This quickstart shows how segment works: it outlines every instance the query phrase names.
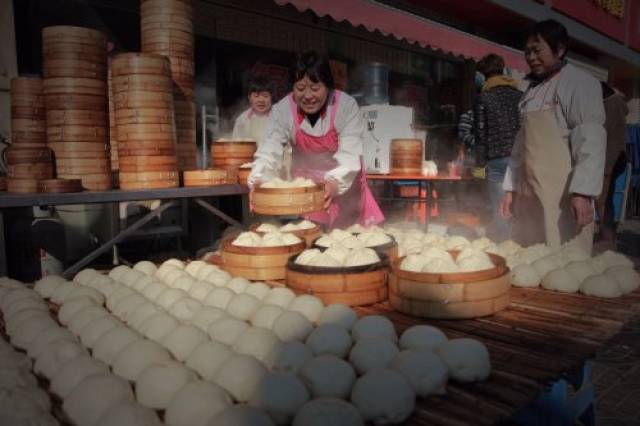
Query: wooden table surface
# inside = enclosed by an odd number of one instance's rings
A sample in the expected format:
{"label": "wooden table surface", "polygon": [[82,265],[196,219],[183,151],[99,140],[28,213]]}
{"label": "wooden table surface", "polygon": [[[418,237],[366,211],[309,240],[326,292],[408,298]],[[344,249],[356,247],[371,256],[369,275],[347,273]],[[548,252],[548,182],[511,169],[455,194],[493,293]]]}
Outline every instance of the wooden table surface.
{"label": "wooden table surface", "polygon": [[449,380],[447,395],[418,400],[415,412],[406,425],[489,425],[511,418],[513,414],[533,401],[546,385],[560,378],[563,374],[577,369],[587,360],[608,340],[617,334],[629,319],[640,313],[640,290],[617,299],[606,299],[574,294],[565,294],[539,289],[511,289],[511,305],[505,310],[489,317],[471,320],[427,320],[401,314],[392,310],[388,303],[384,303],[356,309],[359,314],[383,314],[393,321],[399,334],[415,324],[429,324],[440,328],[449,338],[471,337],[486,343],[491,356],[492,374],[488,380],[480,383],[463,385]]}

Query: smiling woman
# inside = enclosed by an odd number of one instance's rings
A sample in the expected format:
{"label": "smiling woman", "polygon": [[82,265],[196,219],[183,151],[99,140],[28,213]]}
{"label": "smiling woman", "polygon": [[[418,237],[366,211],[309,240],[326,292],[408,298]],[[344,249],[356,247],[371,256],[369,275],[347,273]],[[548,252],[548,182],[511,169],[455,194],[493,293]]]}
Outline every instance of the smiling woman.
{"label": "smiling woman", "polygon": [[248,183],[252,188],[281,174],[284,147],[291,146],[293,153],[291,173],[293,177],[309,178],[318,183],[325,183],[325,210],[308,214],[307,218],[331,227],[344,227],[357,223],[368,225],[380,223],[384,218],[369,189],[362,168],[362,158],[364,125],[357,103],[351,96],[334,88],[333,76],[327,59],[320,56],[315,52],[307,52],[299,55],[293,74],[294,78],[293,91],[274,106],[267,128],[265,139],[255,155],[255,162]]}

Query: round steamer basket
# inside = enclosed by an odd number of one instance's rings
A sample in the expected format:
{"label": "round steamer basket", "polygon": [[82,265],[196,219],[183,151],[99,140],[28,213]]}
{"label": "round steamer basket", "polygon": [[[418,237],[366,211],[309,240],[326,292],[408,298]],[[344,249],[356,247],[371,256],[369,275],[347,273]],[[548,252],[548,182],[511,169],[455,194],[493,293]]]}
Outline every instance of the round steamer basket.
{"label": "round steamer basket", "polygon": [[390,174],[420,174],[422,171],[422,162],[424,158],[422,145],[422,141],[418,139],[392,139],[390,151],[391,161]]}
{"label": "round steamer basket", "polygon": [[169,124],[173,123],[173,108],[156,108],[134,109],[121,108],[114,111],[114,114],[116,122],[122,125],[127,124]]}
{"label": "round steamer basket", "polygon": [[105,46],[106,42],[106,39],[104,34],[97,30],[83,27],[69,26],[51,26],[43,28],[42,33],[43,41],[44,43],[51,42],[79,42],[89,44],[93,44]]}
{"label": "round steamer basket", "polygon": [[2,153],[4,161],[7,165],[43,163],[48,164],[52,163],[53,159],[53,151],[47,147],[39,148],[23,148],[17,145],[13,145],[3,151]]}
{"label": "round steamer basket", "polygon": [[48,126],[104,126],[104,124],[108,118],[106,111],[94,111],[72,110],[52,110],[46,112],[46,122]]}
{"label": "round steamer basket", "polygon": [[107,76],[107,65],[84,60],[54,59],[49,59],[43,63],[43,76],[46,78],[67,77],[90,78],[105,80]]}
{"label": "round steamer basket", "polygon": [[119,76],[113,80],[113,89],[114,93],[118,93],[130,91],[157,92],[169,92],[173,90],[171,80],[167,78],[167,74],[159,75],[133,74]]}
{"label": "round steamer basket", "polygon": [[114,80],[114,84],[119,84],[120,80],[116,78],[120,76],[143,75],[152,75],[171,76],[171,70],[169,61],[166,57],[150,53],[123,53],[115,56],[111,63],[111,70]]}
{"label": "round steamer basket", "polygon": [[[398,245],[393,236],[388,235],[392,240],[391,242],[384,244],[376,246],[370,247],[366,247],[373,249],[378,255],[383,254],[390,260],[388,261],[393,261],[398,258],[399,253],[399,249]],[[324,250],[329,247],[320,246],[314,242],[313,247],[318,248]]]}
{"label": "round steamer basket", "polygon": [[[300,230],[290,231],[282,231],[287,233],[291,233],[295,235],[304,241],[307,247],[311,247],[313,243],[323,232],[321,226],[316,224],[314,228]],[[261,235],[265,235],[265,232],[257,231],[257,229],[261,224],[257,223],[250,226],[251,231],[255,232]]]}
{"label": "round steamer basket", "polygon": [[311,294],[321,299],[327,305],[337,303],[345,304],[351,306],[360,306],[374,304],[387,299],[387,278],[389,262],[385,255],[381,255],[381,261],[374,264],[361,266],[336,268],[301,265],[295,263],[295,257],[288,260],[286,271],[286,285],[298,294]]}
{"label": "round steamer basket", "polygon": [[36,180],[53,178],[54,174],[54,168],[53,163],[25,163],[19,164],[7,165],[7,176],[14,179],[34,179]]}
{"label": "round steamer basket", "polygon": [[96,79],[86,78],[80,78],[59,77],[55,78],[45,78],[43,86],[43,92],[45,95],[58,94],[75,94],[84,95],[107,96],[107,86],[105,81]]}
{"label": "round steamer basket", "polygon": [[222,262],[220,267],[234,276],[241,276],[253,281],[280,280],[285,279],[286,273],[286,266],[289,258],[302,252],[306,248],[303,242],[294,245],[273,247],[248,247],[236,246],[232,244],[233,239],[227,239],[222,243],[221,258]]}
{"label": "round steamer basket", "polygon": [[[444,274],[420,273],[401,270],[399,266],[403,258],[398,259],[391,264],[391,271],[389,277],[389,299],[392,307],[400,312],[421,317],[439,319],[468,319],[491,315],[507,307],[510,301],[509,290],[510,292],[509,271],[502,257],[489,254],[495,266],[491,269],[473,272]],[[458,252],[451,251],[453,257],[457,256]]]}
{"label": "round steamer basket", "polygon": [[38,180],[34,179],[16,179],[9,177],[6,180],[6,188],[7,192],[16,193],[38,193]]}
{"label": "round steamer basket", "polygon": [[47,131],[47,140],[50,142],[62,142],[66,143],[71,142],[99,142],[106,143],[108,130],[106,126],[88,126],[70,125],[68,126],[48,126]]}
{"label": "round steamer basket", "polygon": [[156,171],[177,171],[177,159],[173,156],[122,156],[119,160],[120,170],[123,172],[133,172]]}
{"label": "round steamer basket", "polygon": [[96,191],[101,191],[108,190],[112,188],[112,177],[110,171],[109,173],[73,174],[64,174],[58,173],[57,176],[58,179],[80,179],[82,182],[82,187],[87,190]]}
{"label": "round steamer basket", "polygon": [[178,187],[180,182],[179,176],[179,172],[175,171],[163,172],[141,172],[137,173],[123,172],[119,172],[119,180],[121,189],[156,189]]}
{"label": "round steamer basket", "polygon": [[82,183],[80,179],[46,179],[38,182],[38,192],[43,193],[66,193],[79,192],[83,191]]}
{"label": "round steamer basket", "polygon": [[214,169],[208,170],[189,170],[183,172],[184,187],[197,187],[210,186],[223,185],[228,183],[228,174],[226,170]]}
{"label": "round steamer basket", "polygon": [[2,176],[0,176],[0,191],[6,191],[7,189],[7,181],[6,177]]}
{"label": "round steamer basket", "polygon": [[245,163],[253,161],[256,149],[256,145],[255,141],[235,142],[225,142],[215,141],[211,147],[211,158],[213,167],[218,168],[237,167]]}
{"label": "round steamer basket", "polygon": [[324,184],[318,184],[314,187],[296,188],[254,188],[253,199],[254,209],[255,213],[263,215],[300,215],[311,212],[323,210],[324,200]]}
{"label": "round steamer basket", "polygon": [[246,186],[248,185],[248,178],[251,172],[251,168],[239,168],[238,171],[238,180],[239,184]]}
{"label": "round steamer basket", "polygon": [[[104,96],[69,94],[52,94],[45,97],[45,106],[47,110],[82,110],[103,111],[107,111],[108,105],[106,93]],[[106,121],[104,125],[106,126]]]}

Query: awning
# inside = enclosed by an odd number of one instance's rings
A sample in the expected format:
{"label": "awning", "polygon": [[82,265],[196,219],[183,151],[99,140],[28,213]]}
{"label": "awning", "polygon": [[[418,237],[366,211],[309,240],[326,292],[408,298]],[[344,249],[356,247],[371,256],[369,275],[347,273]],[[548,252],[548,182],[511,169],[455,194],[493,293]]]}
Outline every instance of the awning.
{"label": "awning", "polygon": [[501,55],[504,59],[507,67],[524,72],[529,71],[522,52],[455,29],[425,18],[370,0],[273,0],[280,5],[292,4],[300,11],[312,10],[317,16],[328,16],[339,22],[347,20],[354,27],[363,26],[370,31],[379,31],[386,36],[390,34],[399,39],[403,39],[410,43],[418,43],[421,47],[429,48],[469,59],[478,60],[487,54],[494,53]]}

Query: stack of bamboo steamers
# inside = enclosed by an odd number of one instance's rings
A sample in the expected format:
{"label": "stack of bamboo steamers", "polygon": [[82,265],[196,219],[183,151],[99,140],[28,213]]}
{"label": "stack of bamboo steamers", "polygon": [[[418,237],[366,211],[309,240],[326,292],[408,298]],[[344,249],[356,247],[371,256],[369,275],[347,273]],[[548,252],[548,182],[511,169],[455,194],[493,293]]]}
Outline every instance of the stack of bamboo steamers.
{"label": "stack of bamboo steamers", "polygon": [[98,31],[86,28],[63,26],[54,26],[43,29],[43,65],[44,70],[43,91],[45,96],[46,116],[46,137],[48,145],[55,153],[55,164],[58,178],[81,179],[84,187],[90,190],[106,190],[111,188],[112,182],[108,148],[107,77],[106,37]]}
{"label": "stack of bamboo steamers", "polygon": [[12,144],[4,153],[7,169],[7,190],[11,192],[38,192],[38,180],[52,178],[54,173],[53,158],[51,150],[46,147],[46,121],[44,100],[42,90],[42,79],[37,77],[18,77],[11,80],[11,112]]}
{"label": "stack of bamboo steamers", "polygon": [[178,161],[180,170],[188,170],[197,168],[196,135],[196,124],[195,119],[196,109],[194,97],[194,46],[192,0],[141,0],[141,30],[142,52],[166,56],[169,59],[173,84],[173,90],[175,114],[175,123]]}

